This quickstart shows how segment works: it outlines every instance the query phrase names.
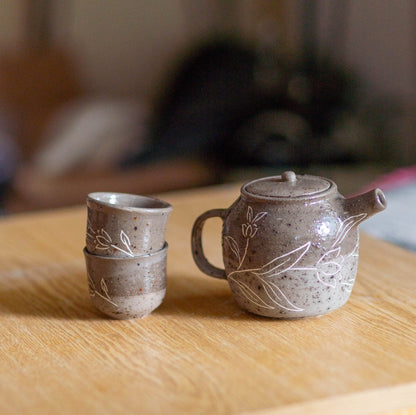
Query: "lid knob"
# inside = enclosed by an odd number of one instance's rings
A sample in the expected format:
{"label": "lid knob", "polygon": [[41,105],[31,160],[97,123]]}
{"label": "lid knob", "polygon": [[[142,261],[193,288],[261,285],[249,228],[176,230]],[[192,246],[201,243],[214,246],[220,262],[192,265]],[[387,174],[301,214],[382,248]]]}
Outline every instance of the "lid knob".
{"label": "lid knob", "polygon": [[292,171],[287,171],[282,174],[282,180],[286,182],[295,182],[296,180],[296,174]]}

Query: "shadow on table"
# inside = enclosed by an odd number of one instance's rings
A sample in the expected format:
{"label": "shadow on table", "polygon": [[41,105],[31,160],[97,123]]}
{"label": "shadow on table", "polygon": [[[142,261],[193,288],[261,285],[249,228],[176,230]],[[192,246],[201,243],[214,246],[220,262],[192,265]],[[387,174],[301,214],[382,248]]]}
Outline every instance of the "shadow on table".
{"label": "shadow on table", "polygon": [[167,294],[161,306],[153,312],[156,314],[165,315],[170,315],[179,318],[193,317],[200,318],[222,319],[224,318],[238,320],[255,320],[276,321],[266,317],[257,316],[246,312],[239,308],[239,307],[232,297],[232,293],[227,282],[223,280],[217,280],[212,278],[183,276],[179,275],[170,275],[168,279]]}
{"label": "shadow on table", "polygon": [[[28,271],[20,270],[3,278],[0,287],[0,309],[2,313],[17,315],[66,320],[112,320],[96,309],[89,298],[87,281],[83,263],[76,263],[71,265],[41,268],[36,271],[32,268]],[[156,317],[160,315],[181,318],[193,317],[197,318],[249,320],[276,321],[269,318],[253,315],[240,309],[233,297],[227,282],[210,278],[175,275],[168,275],[168,283],[166,296],[161,305],[151,315]]]}
{"label": "shadow on table", "polygon": [[95,309],[89,298],[85,272],[82,268],[77,266],[75,270],[61,268],[54,270],[48,267],[47,271],[40,269],[35,273],[32,268],[27,274],[23,269],[2,278],[2,283],[0,287],[0,310],[4,313],[18,315],[58,319],[91,320],[99,320],[103,318],[102,314]]}

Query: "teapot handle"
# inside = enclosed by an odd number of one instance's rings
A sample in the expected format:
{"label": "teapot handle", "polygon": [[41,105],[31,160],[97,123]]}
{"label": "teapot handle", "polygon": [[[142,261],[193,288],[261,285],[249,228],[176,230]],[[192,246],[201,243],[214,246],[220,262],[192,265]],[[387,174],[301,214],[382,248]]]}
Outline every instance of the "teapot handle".
{"label": "teapot handle", "polygon": [[202,232],[205,221],[210,218],[215,217],[219,217],[223,220],[228,209],[212,209],[200,215],[196,220],[193,227],[192,232],[192,237],[191,241],[193,258],[196,264],[200,270],[210,276],[221,279],[226,279],[226,274],[224,269],[217,268],[208,261],[204,254],[202,244]]}

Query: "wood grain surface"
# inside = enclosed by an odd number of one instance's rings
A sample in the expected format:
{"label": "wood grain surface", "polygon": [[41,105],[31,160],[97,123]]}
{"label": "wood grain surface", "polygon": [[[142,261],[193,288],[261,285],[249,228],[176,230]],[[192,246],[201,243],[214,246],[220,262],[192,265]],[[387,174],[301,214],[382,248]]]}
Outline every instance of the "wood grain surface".
{"label": "wood grain surface", "polygon": [[[228,207],[239,194],[238,186],[219,187],[161,195],[175,206],[168,227],[168,290],[163,304],[149,316],[141,320],[118,321],[107,319],[94,309],[89,299],[83,255],[87,208],[82,207],[5,217],[0,222],[0,414],[7,414],[137,414],[225,414],[250,413],[262,415],[277,414],[353,413],[358,414],[411,414],[416,405],[416,255],[362,234],[358,276],[350,300],[343,308],[318,318],[293,320],[275,320],[250,315],[237,308],[226,282],[203,275],[193,263],[190,248],[190,233],[194,219],[206,209]],[[217,265],[221,265],[220,220],[213,220],[206,225],[204,239],[206,255]]]}

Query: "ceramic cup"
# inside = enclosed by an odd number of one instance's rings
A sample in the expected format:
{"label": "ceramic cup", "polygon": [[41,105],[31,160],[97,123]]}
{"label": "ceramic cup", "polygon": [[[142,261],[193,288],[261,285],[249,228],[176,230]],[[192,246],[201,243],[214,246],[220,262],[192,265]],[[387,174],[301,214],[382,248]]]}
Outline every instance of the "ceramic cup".
{"label": "ceramic cup", "polygon": [[100,192],[88,194],[87,201],[88,215],[86,237],[86,247],[89,253],[101,256],[105,256],[118,258],[138,256],[158,251],[163,248],[165,241],[165,234],[167,223],[172,207],[169,203],[155,198],[122,193]]}
{"label": "ceramic cup", "polygon": [[166,290],[166,263],[168,246],[166,242],[162,249],[153,253],[135,257],[116,258],[94,255],[90,254],[85,247],[84,252],[88,278],[89,293],[93,303],[100,311],[109,316],[116,319],[142,318],[148,315],[162,303]]}

